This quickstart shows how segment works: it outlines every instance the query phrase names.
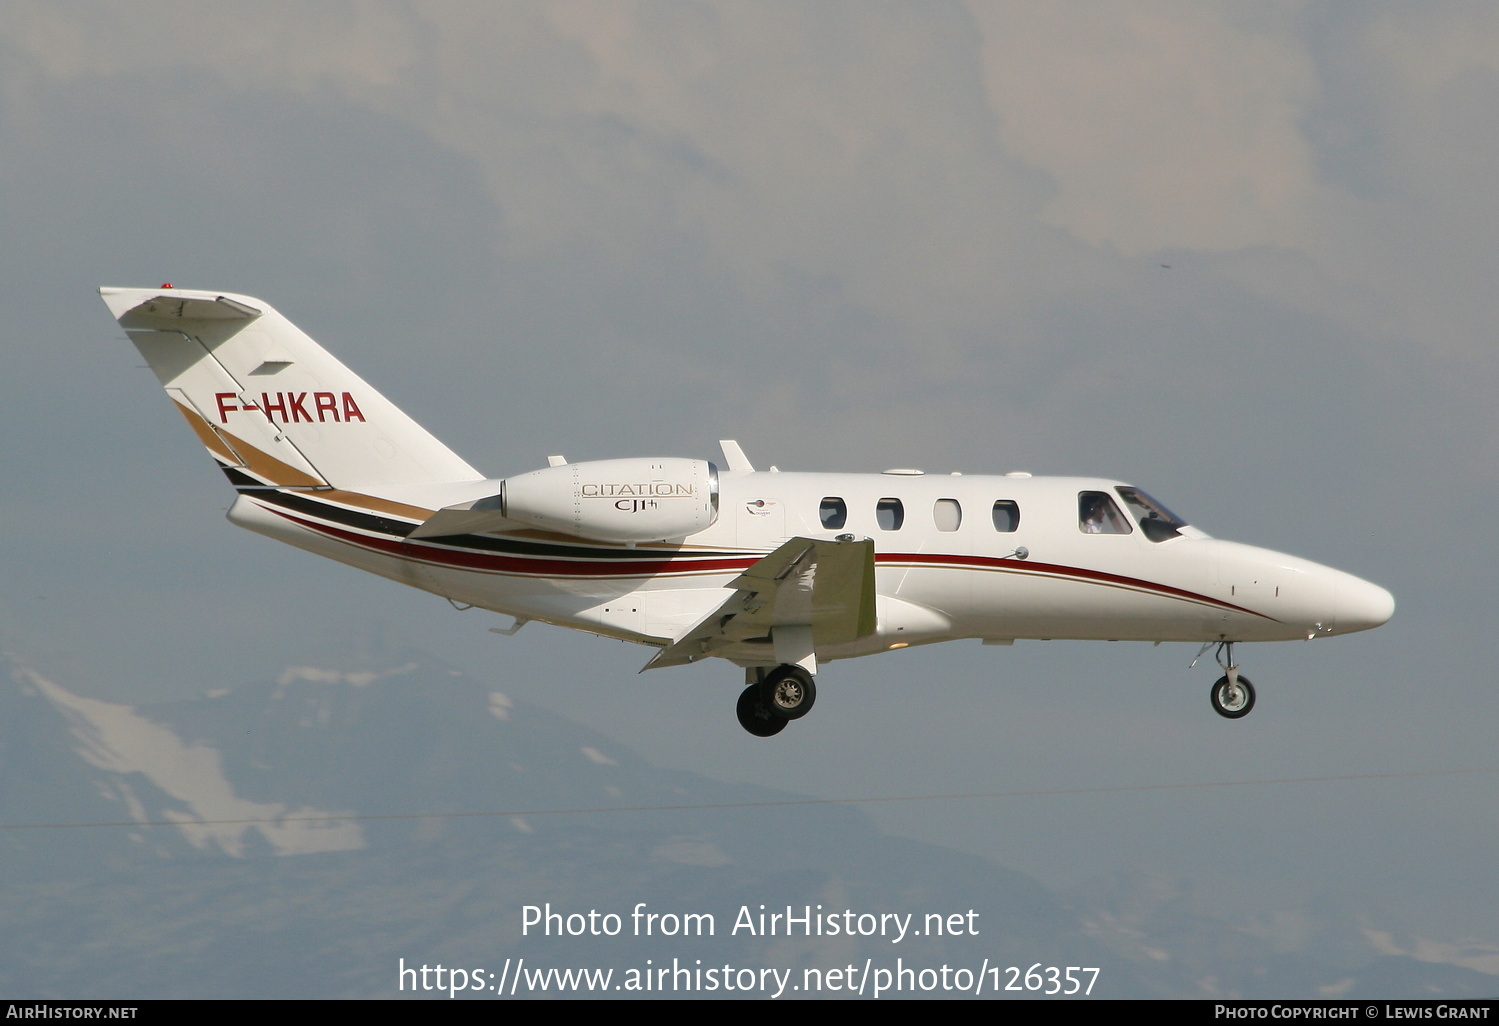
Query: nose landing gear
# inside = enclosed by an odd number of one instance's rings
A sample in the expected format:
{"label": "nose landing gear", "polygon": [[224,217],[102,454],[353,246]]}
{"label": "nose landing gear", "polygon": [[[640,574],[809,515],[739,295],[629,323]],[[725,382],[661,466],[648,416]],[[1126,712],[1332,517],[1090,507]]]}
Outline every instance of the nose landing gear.
{"label": "nose landing gear", "polygon": [[780,732],[791,720],[800,718],[810,711],[816,699],[816,688],[813,676],[800,666],[784,664],[767,672],[762,668],[753,668],[747,671],[749,682],[739,698],[736,711],[741,727],[756,737],[770,737]]}
{"label": "nose landing gear", "polygon": [[1250,680],[1239,675],[1237,665],[1233,660],[1233,642],[1221,642],[1215,657],[1219,664],[1226,672],[1211,688],[1210,701],[1215,712],[1227,719],[1240,719],[1251,711],[1255,702],[1255,692]]}
{"label": "nose landing gear", "polygon": [[1252,685],[1246,678],[1238,677],[1236,681],[1229,676],[1224,676],[1214,684],[1210,693],[1210,700],[1215,711],[1225,718],[1236,719],[1247,715],[1253,708],[1255,701],[1255,693]]}

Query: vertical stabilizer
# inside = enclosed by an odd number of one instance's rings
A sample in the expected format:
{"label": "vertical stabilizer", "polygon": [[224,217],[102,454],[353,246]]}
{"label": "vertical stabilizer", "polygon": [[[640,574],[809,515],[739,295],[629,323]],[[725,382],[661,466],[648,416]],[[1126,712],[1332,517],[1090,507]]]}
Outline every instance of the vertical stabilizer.
{"label": "vertical stabilizer", "polygon": [[223,465],[261,484],[282,487],[332,487],[376,494],[389,489],[480,479],[480,474],[270,306],[253,297],[166,288],[151,290],[103,288],[100,294],[207,449]]}

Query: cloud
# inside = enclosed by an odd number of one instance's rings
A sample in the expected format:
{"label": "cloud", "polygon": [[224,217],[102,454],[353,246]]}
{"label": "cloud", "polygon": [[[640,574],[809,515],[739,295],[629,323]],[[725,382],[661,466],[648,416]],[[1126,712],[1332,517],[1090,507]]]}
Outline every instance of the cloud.
{"label": "cloud", "polygon": [[[1330,12],[1300,3],[966,4],[670,3],[281,3],[213,6],[165,0],[142,9],[86,2],[13,4],[0,38],[16,54],[0,84],[12,120],[40,112],[36,133],[78,136],[91,126],[59,119],[41,99],[64,96],[74,115],[100,92],[151,98],[108,141],[126,152],[111,187],[136,190],[152,160],[165,161],[199,220],[284,199],[276,225],[329,291],[366,310],[393,277],[437,296],[468,321],[425,342],[449,357],[487,346],[540,387],[552,373],[580,390],[689,396],[691,418],[762,423],[776,446],[816,437],[855,449],[932,448],[964,421],[1066,439],[1071,427],[1045,418],[1129,389],[1192,388],[1183,357],[1212,357],[1240,342],[1213,311],[1235,290],[1258,298],[1260,317],[1294,310],[1311,345],[1345,346],[1349,330],[1374,361],[1396,344],[1480,356],[1495,304],[1481,282],[1492,252],[1489,136],[1492,16],[1467,5],[1430,16],[1399,8]],[[1142,277],[1149,253],[1195,252],[1194,275]],[[242,230],[233,245],[247,253],[266,242]]]}
{"label": "cloud", "polygon": [[1304,211],[1315,183],[1314,160],[1297,122],[1317,92],[1316,75],[1294,17],[1298,4],[1246,5],[1169,0],[1123,5],[1068,2],[1037,4],[975,2],[969,5],[983,36],[984,79],[1006,146],[1051,177],[1056,191],[1043,216],[1089,243],[1136,255],[1169,248],[1215,251],[1265,245],[1301,245],[1305,240]]}
{"label": "cloud", "polygon": [[[364,3],[311,8],[291,3],[211,9],[163,2],[150,17],[96,5],[32,6],[8,33],[53,83],[151,73],[190,93],[184,75],[207,76],[234,95],[294,98],[323,109],[336,101],[398,120],[478,167],[501,214],[506,252],[515,262],[564,264],[581,277],[602,264],[641,291],[680,283],[698,293],[727,280],[774,339],[780,310],[803,322],[823,307],[857,312],[870,323],[865,337],[846,340],[888,357],[910,347],[922,355],[907,371],[953,375],[963,338],[987,333],[998,311],[1023,295],[1009,242],[1030,234],[1024,173],[1001,153],[979,85],[976,43],[962,8],[875,4],[848,9],[812,4],[559,4],[538,5]],[[191,136],[197,127],[186,119],[161,130]]]}

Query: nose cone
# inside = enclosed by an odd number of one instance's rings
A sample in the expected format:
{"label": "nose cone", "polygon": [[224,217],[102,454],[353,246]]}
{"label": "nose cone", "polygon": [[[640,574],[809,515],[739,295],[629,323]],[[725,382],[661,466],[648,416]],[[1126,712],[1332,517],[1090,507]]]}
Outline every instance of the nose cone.
{"label": "nose cone", "polygon": [[1341,634],[1371,629],[1380,626],[1389,620],[1393,614],[1395,606],[1394,597],[1385,589],[1351,575],[1340,575],[1336,591],[1335,633]]}

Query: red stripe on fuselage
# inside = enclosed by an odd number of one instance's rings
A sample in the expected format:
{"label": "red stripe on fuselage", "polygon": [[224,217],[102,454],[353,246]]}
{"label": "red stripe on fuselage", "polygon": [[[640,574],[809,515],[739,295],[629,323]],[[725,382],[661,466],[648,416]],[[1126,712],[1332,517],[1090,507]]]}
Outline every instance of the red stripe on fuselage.
{"label": "red stripe on fuselage", "polygon": [[[677,557],[651,558],[625,562],[496,555],[381,536],[369,536],[304,519],[263,503],[261,507],[304,527],[344,543],[404,559],[461,570],[521,576],[564,578],[648,578],[669,575],[745,571],[764,554],[727,558]],[[1162,584],[1090,569],[1006,558],[958,554],[876,553],[876,563],[948,569],[974,569],[1051,577],[1143,591],[1260,617],[1277,623],[1273,617],[1211,597]]]}
{"label": "red stripe on fuselage", "polygon": [[1217,599],[1167,585],[1090,569],[1014,559],[968,555],[877,553],[877,562],[951,568],[989,569],[1051,576],[1148,591],[1166,596],[1205,604],[1278,622],[1273,617]]}

